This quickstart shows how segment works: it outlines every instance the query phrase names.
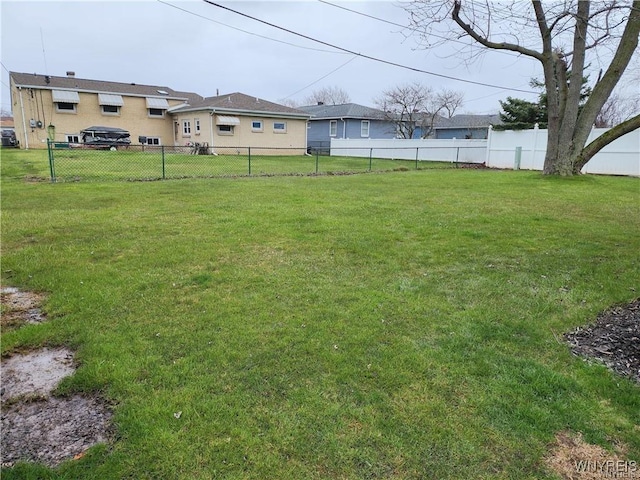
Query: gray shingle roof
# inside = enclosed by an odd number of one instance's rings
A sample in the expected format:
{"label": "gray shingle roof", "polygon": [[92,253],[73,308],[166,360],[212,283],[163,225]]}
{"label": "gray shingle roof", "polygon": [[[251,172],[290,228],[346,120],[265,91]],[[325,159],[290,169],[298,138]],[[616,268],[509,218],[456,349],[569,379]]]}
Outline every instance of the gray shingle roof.
{"label": "gray shingle roof", "polygon": [[170,99],[177,99],[195,101],[202,99],[200,95],[190,92],[184,92],[176,91],[168,87],[162,86],[141,85],[134,83],[126,83],[96,80],[84,79],[73,77],[65,77],[49,76],[37,74],[10,72],[10,76],[17,86],[37,88],[42,89],[60,89],[102,93],[109,93],[150,97],[162,97]]}
{"label": "gray shingle roof", "polygon": [[463,115],[455,115],[445,121],[447,122],[436,126],[436,128],[444,129],[445,128],[484,128],[493,125],[502,123],[499,114],[481,115],[461,114]]}
{"label": "gray shingle roof", "polygon": [[317,119],[335,119],[346,118],[384,120],[385,114],[383,111],[373,108],[353,103],[346,104],[332,105],[312,105],[299,107],[299,109],[304,111],[312,115],[312,120]]}
{"label": "gray shingle roof", "polygon": [[216,109],[226,112],[235,112],[239,113],[256,112],[271,114],[301,117],[306,118],[309,116],[307,112],[282,105],[252,96],[237,92],[234,93],[204,98],[193,102],[189,102],[189,104],[172,110],[172,112],[184,112],[188,111]]}

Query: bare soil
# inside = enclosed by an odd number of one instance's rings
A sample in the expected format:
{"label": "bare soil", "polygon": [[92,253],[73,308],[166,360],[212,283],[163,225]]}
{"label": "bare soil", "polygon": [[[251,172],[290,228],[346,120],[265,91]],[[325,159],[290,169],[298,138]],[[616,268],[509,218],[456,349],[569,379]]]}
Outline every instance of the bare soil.
{"label": "bare soil", "polygon": [[583,439],[581,434],[572,434],[568,432],[561,432],[556,435],[556,440],[551,447],[550,453],[545,460],[546,465],[555,473],[565,480],[590,480],[622,478],[627,479],[640,479],[640,468],[636,462],[625,460],[621,457],[625,454],[625,448],[618,445],[614,452],[610,452],[599,446],[586,443]]}
{"label": "bare soil", "polygon": [[565,338],[568,342],[573,353],[586,359],[601,362],[616,373],[629,378],[640,384],[640,297],[626,305],[613,307],[599,314],[594,324],[586,327],[579,327],[575,331],[565,334]]}
{"label": "bare soil", "polygon": [[[100,442],[108,441],[110,434],[111,412],[105,402],[96,396],[90,397],[77,395],[66,398],[55,397],[53,393],[61,380],[73,374],[75,370],[73,352],[64,348],[45,348],[23,354],[15,354],[1,361],[2,384],[0,388],[1,408],[1,457],[2,467],[10,467],[19,461],[37,462],[53,467],[64,461],[81,457],[88,448]],[[30,323],[35,310],[39,310],[42,296],[28,292],[22,292],[12,288],[2,288],[2,313],[11,312],[13,327]],[[38,313],[38,323],[46,318]]]}
{"label": "bare soil", "polygon": [[17,328],[25,324],[36,324],[47,320],[40,308],[41,304],[44,299],[42,295],[32,292],[25,292],[13,287],[5,287],[0,290],[0,303],[2,306],[2,314],[0,317],[0,324],[3,330]]}

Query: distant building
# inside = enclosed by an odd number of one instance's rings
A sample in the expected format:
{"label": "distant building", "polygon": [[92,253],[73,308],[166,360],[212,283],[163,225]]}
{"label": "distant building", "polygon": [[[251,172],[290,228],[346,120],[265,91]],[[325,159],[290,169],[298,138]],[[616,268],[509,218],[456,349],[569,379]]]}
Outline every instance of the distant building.
{"label": "distant building", "polygon": [[440,139],[450,139],[454,138],[461,139],[487,139],[489,126],[502,123],[499,114],[487,115],[465,115],[456,115],[441,122],[435,126],[435,138]]}
{"label": "distant building", "polygon": [[9,116],[3,116],[1,117],[0,118],[0,129],[5,130],[14,130],[15,126],[14,125],[14,118]]}
{"label": "distant building", "polygon": [[15,129],[21,148],[45,148],[47,140],[77,144],[82,142],[82,131],[88,128],[122,129],[130,133],[131,143],[143,142],[150,145],[164,145],[173,146],[197,143],[215,148],[233,145],[238,147],[263,146],[284,148],[297,147],[298,151],[306,149],[306,123],[309,115],[304,112],[244,94],[238,93],[206,98],[191,92],[180,92],[167,87],[76,78],[75,72],[68,72],[66,77],[10,72],[12,110],[15,121]]}
{"label": "distant building", "polygon": [[353,103],[334,105],[328,105],[320,103],[316,105],[304,106],[297,108],[311,115],[308,126],[307,144],[308,148],[329,149],[332,138],[360,138],[385,139],[396,138],[396,127],[395,123],[386,119],[384,111]]}

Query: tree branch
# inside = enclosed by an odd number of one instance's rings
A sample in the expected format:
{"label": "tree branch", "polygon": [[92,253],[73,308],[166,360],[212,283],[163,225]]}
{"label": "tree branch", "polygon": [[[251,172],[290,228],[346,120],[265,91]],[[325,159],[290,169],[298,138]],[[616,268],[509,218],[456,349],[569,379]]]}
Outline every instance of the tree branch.
{"label": "tree branch", "polygon": [[475,31],[472,26],[463,21],[460,16],[460,12],[462,5],[461,0],[455,0],[452,12],[452,19],[470,36],[477,42],[486,47],[491,49],[502,50],[510,50],[542,61],[543,57],[541,53],[536,51],[519,45],[506,42],[493,42],[489,40]]}
{"label": "tree branch", "polygon": [[584,166],[589,162],[594,155],[607,145],[626,134],[640,128],[640,114],[621,123],[595,139],[584,148],[578,157],[574,165],[574,172],[579,173]]}

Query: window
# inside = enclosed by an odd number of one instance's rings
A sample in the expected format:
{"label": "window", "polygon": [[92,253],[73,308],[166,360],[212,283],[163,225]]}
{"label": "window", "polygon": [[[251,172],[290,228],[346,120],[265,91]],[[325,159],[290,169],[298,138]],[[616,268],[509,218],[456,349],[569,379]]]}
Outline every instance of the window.
{"label": "window", "polygon": [[263,124],[262,120],[253,120],[252,123],[252,131],[255,132],[262,132],[263,130]]}
{"label": "window", "polygon": [[80,101],[79,95],[77,91],[59,90],[52,90],[52,97],[53,101],[56,105],[56,111],[63,113],[77,113],[77,105]]}
{"label": "window", "polygon": [[191,132],[191,122],[188,120],[184,120],[183,123],[183,136],[190,136]]}
{"label": "window", "polygon": [[361,137],[369,137],[370,123],[370,121],[364,120],[362,121],[361,122]]}
{"label": "window", "polygon": [[165,110],[157,108],[150,108],[149,107],[148,112],[149,117],[162,118],[164,118],[164,114]]}
{"label": "window", "polygon": [[274,122],[273,125],[273,129],[275,133],[286,133],[286,122]]}
{"label": "window", "polygon": [[160,142],[160,138],[158,137],[146,137],[146,144],[149,145],[155,145],[157,146],[161,144]]}
{"label": "window", "polygon": [[79,136],[80,135],[72,134],[67,134],[66,137],[66,142],[71,143],[80,143]]}
{"label": "window", "polygon": [[194,119],[194,126],[196,135],[199,135],[201,130],[200,124],[200,120],[198,119]]}
{"label": "window", "polygon": [[102,110],[102,113],[106,115],[119,115],[120,113],[120,108],[119,106],[111,105],[103,105],[101,106]]}
{"label": "window", "polygon": [[234,126],[232,125],[217,125],[218,133],[222,135],[233,135],[234,133]]}
{"label": "window", "polygon": [[330,123],[330,136],[336,136],[337,134],[337,120],[331,120]]}
{"label": "window", "polygon": [[76,107],[76,103],[60,102],[56,103],[56,111],[58,112],[71,113],[77,113]]}

